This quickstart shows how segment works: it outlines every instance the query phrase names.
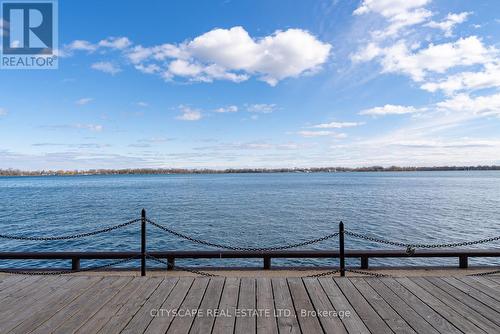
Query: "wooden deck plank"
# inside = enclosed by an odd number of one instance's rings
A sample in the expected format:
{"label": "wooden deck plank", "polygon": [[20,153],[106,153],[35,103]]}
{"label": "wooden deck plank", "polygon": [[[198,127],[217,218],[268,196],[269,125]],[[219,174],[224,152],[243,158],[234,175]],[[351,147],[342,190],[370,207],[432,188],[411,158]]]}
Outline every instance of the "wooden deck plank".
{"label": "wooden deck plank", "polygon": [[365,280],[395,311],[418,333],[438,334],[439,332],[430,324],[419,314],[412,308],[406,303],[405,299],[400,298],[395,292],[390,289],[383,283],[379,279],[375,278],[365,278]]}
{"label": "wooden deck plank", "polygon": [[82,304],[77,312],[72,316],[64,321],[57,329],[52,332],[55,334],[62,334],[71,333],[75,331],[79,328],[111,299],[122,289],[126,289],[127,285],[133,280],[133,277],[127,277],[127,279],[123,282],[109,288],[105,291],[101,291],[98,296],[98,297],[91,300]]}
{"label": "wooden deck plank", "polygon": [[389,327],[374,309],[370,305],[367,301],[359,292],[347,278],[335,278],[334,280],[337,285],[349,301],[367,327],[369,328],[371,333],[375,334],[380,333],[389,333],[392,331]]}
{"label": "wooden deck plank", "polygon": [[[18,312],[18,310],[27,307],[25,305],[44,297],[47,294],[53,291],[53,287],[57,287],[59,285],[64,285],[72,277],[63,277],[59,276],[51,279],[45,279],[32,284],[7,297],[3,298],[0,304],[0,313],[4,317],[10,317],[10,314],[14,314]],[[23,300],[20,304],[19,300]]]}
{"label": "wooden deck plank", "polygon": [[97,333],[111,318],[126,302],[130,297],[132,295],[138,292],[138,290],[144,281],[140,277],[135,277],[100,309],[91,317],[78,329],[77,328],[76,333]]}
{"label": "wooden deck plank", "polygon": [[466,293],[472,297],[478,300],[482,303],[488,306],[494,310],[500,313],[500,303],[496,300],[488,295],[472,287],[453,277],[444,277],[443,280],[454,286],[458,289]]}
{"label": "wooden deck plank", "polygon": [[300,328],[295,311],[293,303],[286,278],[272,278],[271,280],[273,291],[274,301],[275,305],[275,309],[282,310],[283,314],[277,317],[277,323],[278,329],[280,334],[286,333],[287,334],[297,334],[301,333]]}
{"label": "wooden deck plank", "polygon": [[430,282],[436,285],[441,289],[468,306],[479,312],[480,314],[496,324],[496,325],[500,326],[500,313],[497,312],[466,293],[443,280],[440,278],[437,277],[433,278],[427,278]]}
{"label": "wooden deck plank", "polygon": [[[500,281],[487,277],[459,277],[361,278],[249,278],[201,278],[183,277],[177,278],[118,276],[68,276],[20,277],[0,277],[0,293],[5,297],[0,304],[0,333],[7,333],[163,333],[268,333],[272,334],[295,333],[464,333],[500,333]],[[171,311],[175,309],[191,310],[189,315],[164,314],[154,317],[150,310]],[[350,315],[339,319],[333,312],[349,311]],[[208,315],[208,309],[223,311],[223,316]],[[278,312],[278,310],[291,312],[291,316]],[[198,309],[202,316],[195,314]],[[236,308],[241,309],[237,315]]]}
{"label": "wooden deck plank", "polygon": [[43,299],[32,305],[29,309],[30,313],[26,320],[21,323],[10,332],[17,333],[19,334],[31,332],[48,319],[49,319],[68,304],[70,303],[93,285],[103,279],[100,277],[80,276],[82,277],[75,277],[66,285],[60,288],[48,299]]}
{"label": "wooden deck plank", "polygon": [[158,277],[145,278],[141,278],[141,285],[134,295],[131,295],[130,297],[105,324],[99,331],[98,333],[103,333],[107,334],[116,333],[120,333],[123,329],[136,314],[153,293],[156,291],[163,279]]}
{"label": "wooden deck plank", "polygon": [[414,334],[415,332],[406,322],[377,292],[362,278],[349,278],[352,284],[367,301],[371,306],[380,316],[391,329],[395,333],[410,333]]}
{"label": "wooden deck plank", "polygon": [[71,286],[72,281],[68,278],[57,277],[48,280],[44,283],[50,282],[53,284],[45,284],[41,287],[39,296],[36,292],[35,295],[39,299],[45,296],[41,303],[37,303],[37,300],[32,297],[34,296],[20,296],[17,302],[17,306],[13,307],[9,310],[5,310],[1,312],[3,320],[0,323],[0,333],[5,333],[20,325],[22,323],[34,315],[41,308],[46,307],[47,303],[53,300],[55,294],[60,290],[65,289],[67,285]]}
{"label": "wooden deck plank", "polygon": [[186,285],[191,285],[192,279],[181,280],[177,279],[167,278],[160,283],[155,291],[149,297],[131,319],[124,329],[119,333],[128,333],[130,334],[143,333],[154,319],[162,319],[160,318],[153,318],[150,310],[163,308],[164,303],[170,295],[174,288],[180,283],[186,282]]}
{"label": "wooden deck plank", "polygon": [[[210,279],[204,277],[196,278],[191,287],[186,297],[180,307],[180,310],[191,313],[187,316],[175,316],[168,330],[168,333],[175,334],[184,334],[188,333],[196,317],[201,303],[206,291]],[[192,310],[197,312],[195,313],[190,311]]]}
{"label": "wooden deck plank", "polygon": [[497,300],[500,304],[500,289],[496,288],[489,287],[488,285],[484,284],[484,280],[474,280],[469,277],[457,277],[457,279],[473,288],[482,292]]}
{"label": "wooden deck plank", "polygon": [[209,283],[207,289],[200,306],[200,310],[204,313],[202,317],[196,317],[191,328],[190,333],[197,334],[202,334],[211,333],[214,323],[215,319],[214,310],[218,309],[221,296],[225,281],[224,278],[211,278]]}
{"label": "wooden deck plank", "polygon": [[128,277],[104,277],[104,278],[92,286],[66,306],[59,310],[56,314],[46,321],[33,331],[33,333],[42,333],[53,332],[67,320],[69,320],[74,315],[89,307],[94,307],[96,303],[103,303],[109,298],[117,292],[119,288],[126,284],[131,279]]}
{"label": "wooden deck plank", "polygon": [[21,280],[20,280],[14,284],[10,285],[4,289],[0,290],[0,300],[2,300],[9,297],[10,296],[14,296],[18,293],[22,292],[22,290],[28,288],[32,287],[36,287],[36,283],[37,281],[41,281],[45,277],[37,276],[28,276]]}
{"label": "wooden deck plank", "polygon": [[299,323],[302,333],[322,333],[324,332],[318,318],[309,315],[310,313],[315,312],[315,310],[306,290],[303,282],[301,278],[289,278],[287,279],[292,298],[293,303],[296,311]]}
{"label": "wooden deck plank", "polygon": [[336,310],[349,311],[351,316],[341,319],[345,327],[349,333],[370,333],[370,332],[363,322],[360,317],[339,288],[335,283],[332,278],[325,277],[318,279],[333,306]]}
{"label": "wooden deck plank", "polygon": [[[255,310],[256,306],[256,280],[253,278],[242,278],[240,282],[240,288],[238,304],[238,310]],[[236,318],[235,327],[235,333],[247,333],[249,334],[256,333],[256,317],[251,311],[244,315],[242,311]]]}
{"label": "wooden deck plank", "polygon": [[189,279],[180,279],[172,289],[170,293],[163,303],[158,307],[158,313],[152,316],[151,315],[152,319],[144,332],[147,333],[165,333],[170,325],[174,317],[173,310],[179,309],[190,288],[195,279],[191,278]]}
{"label": "wooden deck plank", "polygon": [[334,308],[324,291],[317,278],[304,278],[303,281],[309,294],[311,300],[315,309],[318,313],[321,312],[328,312],[329,316],[323,316],[319,317],[322,326],[325,333],[348,333],[338,315],[338,311]]}
{"label": "wooden deck plank", "polygon": [[[451,306],[454,310],[466,319],[467,319],[486,332],[496,332],[500,333],[500,328],[488,319],[472,308],[468,306],[455,297],[440,288],[439,282],[433,285],[432,281],[421,277],[413,278],[411,280],[444,303]],[[444,286],[445,282],[441,281]]]}
{"label": "wooden deck plank", "polygon": [[212,329],[212,333],[220,334],[233,333],[235,325],[235,312],[237,305],[239,296],[240,282],[240,278],[226,278],[221,297],[219,305],[219,310],[225,313],[215,319],[214,325]]}
{"label": "wooden deck plank", "polygon": [[28,277],[29,276],[21,275],[2,275],[0,283],[0,296],[5,296],[5,292],[8,288],[13,286],[15,285],[19,286],[20,282]]}
{"label": "wooden deck plank", "polygon": [[480,329],[457,312],[449,305],[443,302],[424,289],[408,278],[396,278],[397,281],[416,296],[426,303],[429,306],[460,330],[465,333],[475,333],[482,332]]}
{"label": "wooden deck plank", "polygon": [[441,333],[445,334],[452,333],[461,333],[459,330],[438,313],[436,312],[428,305],[413,294],[394,279],[390,278],[384,278],[380,280],[402,299],[406,301],[408,305],[412,307],[414,311],[423,317],[428,322],[437,330]]}
{"label": "wooden deck plank", "polygon": [[487,277],[481,277],[473,276],[469,276],[468,278],[475,281],[494,289],[500,290],[500,283],[490,279]]}
{"label": "wooden deck plank", "polygon": [[277,322],[275,315],[274,299],[273,295],[272,286],[270,278],[257,278],[256,285],[257,310],[263,310],[264,314],[258,317],[257,318],[257,334],[278,334]]}

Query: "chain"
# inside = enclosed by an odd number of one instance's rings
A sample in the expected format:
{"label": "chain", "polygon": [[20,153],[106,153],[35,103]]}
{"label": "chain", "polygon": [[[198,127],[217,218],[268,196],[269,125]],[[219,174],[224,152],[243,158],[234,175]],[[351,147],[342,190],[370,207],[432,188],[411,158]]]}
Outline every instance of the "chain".
{"label": "chain", "polygon": [[174,267],[179,270],[188,272],[200,275],[200,276],[211,277],[220,277],[222,276],[203,271],[190,268],[184,267],[179,266],[174,264],[169,261],[162,260],[153,256],[149,255],[146,255],[147,257],[148,258],[159,263],[164,264],[168,266]]}
{"label": "chain", "polygon": [[73,270],[51,271],[20,271],[8,270],[0,269],[0,273],[14,274],[34,276],[40,275],[47,276],[69,274],[92,271],[94,270],[103,269],[120,264],[129,262],[133,260],[138,258],[138,256],[133,257],[116,261],[103,265],[85,268],[77,270]]}
{"label": "chain", "polygon": [[500,274],[500,270],[495,270],[497,271],[493,271],[487,272],[479,273],[467,275],[468,276],[485,276],[489,275]]}
{"label": "chain", "polygon": [[283,250],[292,248],[296,248],[324,241],[330,239],[339,235],[338,232],[331,234],[327,235],[323,237],[302,242],[293,244],[289,244],[280,246],[264,247],[244,247],[228,245],[220,244],[207,241],[199,239],[183,234],[161,225],[151,220],[147,220],[147,222],[156,227],[166,232],[176,236],[196,243],[213,247],[238,251],[264,251]]}
{"label": "chain", "polygon": [[370,272],[366,271],[362,271],[353,269],[347,269],[346,267],[345,271],[347,271],[360,274],[365,275],[376,277],[391,277],[390,275],[378,273]]}
{"label": "chain", "polygon": [[116,229],[122,228],[137,222],[141,221],[141,219],[135,219],[124,223],[113,226],[90,232],[73,235],[62,236],[50,237],[31,237],[8,235],[0,234],[0,238],[9,239],[19,240],[34,241],[45,241],[66,240],[80,238],[91,236],[112,231]]}
{"label": "chain", "polygon": [[349,231],[345,231],[344,233],[353,237],[379,243],[396,246],[403,247],[407,248],[407,253],[413,253],[415,248],[449,248],[465,246],[487,243],[495,241],[500,240],[500,236],[493,237],[489,238],[472,241],[460,242],[456,243],[436,244],[416,244],[397,242],[369,236],[354,232]]}
{"label": "chain", "polygon": [[302,278],[317,278],[327,276],[333,275],[339,272],[339,269],[335,269],[337,270],[333,270],[321,273],[313,274],[305,276],[302,276]]}

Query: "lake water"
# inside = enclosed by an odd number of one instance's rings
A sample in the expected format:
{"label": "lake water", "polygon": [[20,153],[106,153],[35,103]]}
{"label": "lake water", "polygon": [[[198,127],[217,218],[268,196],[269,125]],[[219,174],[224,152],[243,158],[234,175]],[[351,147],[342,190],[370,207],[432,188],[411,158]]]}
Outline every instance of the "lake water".
{"label": "lake water", "polygon": [[[251,247],[280,245],[319,237],[336,231],[340,220],[345,223],[346,229],[398,241],[417,243],[459,242],[500,235],[500,171],[455,171],[449,172],[357,173],[174,175],[77,176],[65,177],[0,177],[0,233],[29,236],[55,236],[84,232],[124,222],[139,217],[141,208],[146,208],[149,218],[173,229],[208,241]],[[0,239],[2,251],[136,250],[140,248],[140,223],[127,228],[79,240],[39,242]],[[175,237],[148,226],[148,250],[171,250],[210,249]],[[399,265],[404,264],[457,264],[457,259],[383,259],[369,260],[371,264]],[[261,260],[178,260],[178,265],[261,265]],[[272,260],[275,265],[323,265],[336,262],[333,260]],[[385,248],[380,245],[347,237],[346,247],[354,249]],[[1,261],[0,266],[48,265],[48,262],[22,261]],[[312,249],[334,249],[338,247],[336,239],[308,247]],[[471,264],[498,264],[500,261],[489,259],[470,259]],[[478,247],[498,247],[500,243],[496,242]]]}

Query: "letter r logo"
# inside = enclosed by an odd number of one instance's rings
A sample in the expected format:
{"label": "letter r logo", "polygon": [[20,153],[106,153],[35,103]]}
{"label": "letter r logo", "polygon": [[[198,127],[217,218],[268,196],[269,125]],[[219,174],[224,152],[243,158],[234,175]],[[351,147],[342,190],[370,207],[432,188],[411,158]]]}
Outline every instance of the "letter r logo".
{"label": "letter r logo", "polygon": [[3,43],[3,54],[20,55],[32,55],[36,54],[51,55],[54,53],[54,47],[53,34],[54,30],[53,3],[49,2],[25,2],[7,1],[2,3],[2,9],[4,22]]}

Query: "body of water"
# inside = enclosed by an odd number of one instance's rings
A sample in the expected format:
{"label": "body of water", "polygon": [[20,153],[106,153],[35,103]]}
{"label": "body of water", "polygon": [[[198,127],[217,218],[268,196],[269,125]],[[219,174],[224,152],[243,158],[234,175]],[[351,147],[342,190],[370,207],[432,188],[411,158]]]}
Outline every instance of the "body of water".
{"label": "body of water", "polygon": [[[142,175],[43,177],[0,177],[0,225],[2,234],[33,236],[54,236],[85,232],[139,218],[141,209],[145,208],[150,219],[183,233],[212,242],[251,247],[274,246],[316,238],[337,231],[340,219],[345,223],[346,229],[388,239],[414,243],[444,243],[478,239],[500,235],[500,171],[455,171],[451,172],[315,173],[188,175]],[[140,223],[123,229],[83,239],[62,241],[21,241],[0,239],[1,251],[71,251],[138,250],[140,246]],[[210,249],[172,236],[148,225],[148,250],[162,250]],[[456,264],[459,259],[371,259],[370,264],[400,265],[405,264]],[[201,265],[261,265],[261,260],[178,260],[178,264]],[[275,265],[323,265],[336,262],[332,260],[272,260]],[[352,249],[384,248],[384,246],[348,237],[345,246]],[[0,266],[22,266],[47,265],[49,262],[19,261],[1,261]],[[308,249],[337,249],[337,240],[332,240],[313,245]],[[471,264],[498,264],[497,259],[471,259]],[[477,247],[499,247],[498,242]]]}

